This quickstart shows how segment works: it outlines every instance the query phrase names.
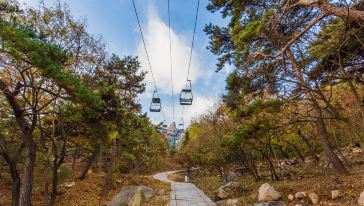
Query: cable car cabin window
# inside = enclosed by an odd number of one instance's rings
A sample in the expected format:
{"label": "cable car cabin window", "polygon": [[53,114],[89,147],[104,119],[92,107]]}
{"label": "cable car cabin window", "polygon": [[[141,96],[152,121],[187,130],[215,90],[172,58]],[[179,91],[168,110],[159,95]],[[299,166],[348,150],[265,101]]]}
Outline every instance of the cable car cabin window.
{"label": "cable car cabin window", "polygon": [[161,100],[158,95],[157,92],[158,91],[154,91],[150,107],[150,112],[160,112],[161,110]]}
{"label": "cable car cabin window", "polygon": [[168,127],[165,121],[163,121],[162,126],[161,124],[160,131],[165,134],[166,134],[168,130]]}
{"label": "cable car cabin window", "polygon": [[182,118],[181,123],[178,124],[177,129],[177,133],[183,133],[184,131],[184,122]]}
{"label": "cable car cabin window", "polygon": [[186,88],[182,89],[181,93],[180,94],[180,105],[192,105],[193,99],[193,97],[191,85],[191,81],[189,79],[186,86]]}

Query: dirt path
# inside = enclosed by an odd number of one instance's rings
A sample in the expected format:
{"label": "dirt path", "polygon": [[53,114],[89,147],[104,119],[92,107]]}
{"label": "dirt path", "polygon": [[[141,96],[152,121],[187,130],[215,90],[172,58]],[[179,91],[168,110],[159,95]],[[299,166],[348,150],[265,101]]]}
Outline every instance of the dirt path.
{"label": "dirt path", "polygon": [[154,178],[163,182],[167,182],[171,183],[170,204],[170,206],[215,206],[216,204],[212,202],[210,198],[205,195],[201,190],[197,188],[194,184],[188,183],[175,182],[168,179],[168,175],[175,173],[180,171],[171,171],[167,172],[159,173],[153,176]]}

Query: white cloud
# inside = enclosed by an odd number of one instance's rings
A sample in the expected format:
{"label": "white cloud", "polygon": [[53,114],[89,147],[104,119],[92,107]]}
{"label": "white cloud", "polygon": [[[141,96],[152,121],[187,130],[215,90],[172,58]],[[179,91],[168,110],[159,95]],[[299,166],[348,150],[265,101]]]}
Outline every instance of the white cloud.
{"label": "white cloud", "polygon": [[215,106],[217,98],[216,97],[200,95],[195,95],[194,97],[194,101],[192,106],[185,106],[184,109],[184,118],[185,122],[189,124],[192,119],[195,118],[196,118],[210,110]]}
{"label": "white cloud", "polygon": [[[148,19],[148,24],[142,28],[145,36],[146,45],[154,76],[158,88],[161,93],[170,94],[171,90],[170,66],[169,45],[169,39],[168,26],[163,22],[159,18],[153,11],[150,11]],[[189,39],[182,35],[177,34],[171,29],[172,51],[173,75],[173,85],[175,91],[179,91],[186,85],[188,64],[190,52]],[[149,72],[146,78],[147,86],[147,92],[152,92],[154,89],[154,84],[152,80],[152,76],[150,71],[142,41],[140,41],[137,49],[137,53],[144,69]],[[191,65],[189,78],[193,83],[200,77],[201,73],[199,72],[201,67],[197,59],[198,55],[193,55]],[[195,50],[193,54],[197,54]]]}
{"label": "white cloud", "polygon": [[[166,97],[162,99],[162,105],[166,118],[168,124],[172,122],[172,116],[173,110],[170,99],[171,88],[170,69],[169,42],[169,36],[168,25],[159,18],[154,9],[150,6],[147,24],[142,25],[147,48],[154,76],[161,96]],[[194,49],[193,53],[189,78],[193,82],[192,88],[200,87],[198,91],[210,91],[205,93],[199,93],[194,90],[194,98],[193,105],[184,107],[184,113],[183,117],[185,126],[188,126],[193,118],[196,118],[214,107],[218,98],[218,91],[211,90],[211,79],[214,74],[213,70],[205,65],[214,63],[208,62],[203,62],[198,52]],[[173,83],[175,95],[175,120],[177,124],[181,121],[182,106],[179,105],[179,100],[177,96],[186,83],[191,40],[192,36],[186,36],[182,34],[178,34],[171,28],[172,50],[173,72]],[[142,99],[149,99],[154,89],[154,85],[147,60],[142,40],[140,38],[136,52],[139,57],[143,69],[149,72],[146,77],[147,89],[146,93],[142,95]],[[157,123],[163,121],[163,114],[149,113],[153,122]],[[139,35],[139,29],[136,28],[135,33]],[[144,105],[144,109],[147,110],[149,105]]]}

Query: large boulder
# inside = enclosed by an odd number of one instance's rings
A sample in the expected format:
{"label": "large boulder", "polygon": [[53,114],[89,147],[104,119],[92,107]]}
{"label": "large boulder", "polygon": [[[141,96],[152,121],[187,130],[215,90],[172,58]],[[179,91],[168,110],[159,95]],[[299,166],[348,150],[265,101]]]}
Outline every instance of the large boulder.
{"label": "large boulder", "polygon": [[146,186],[129,186],[131,187],[126,187],[121,190],[111,201],[110,206],[121,206],[128,205],[128,204],[133,197],[137,191],[139,189],[141,193],[145,198],[149,198],[155,195],[155,191],[151,188]]}
{"label": "large boulder", "polygon": [[136,191],[134,195],[128,204],[128,206],[140,206],[142,202],[142,196],[141,187],[139,187]]}
{"label": "large boulder", "polygon": [[358,205],[360,206],[364,206],[364,190],[360,195],[359,199],[358,200]]}
{"label": "large boulder", "polygon": [[258,201],[262,201],[266,202],[278,200],[281,196],[282,195],[271,186],[267,183],[264,184],[260,186],[262,187],[259,188]]}

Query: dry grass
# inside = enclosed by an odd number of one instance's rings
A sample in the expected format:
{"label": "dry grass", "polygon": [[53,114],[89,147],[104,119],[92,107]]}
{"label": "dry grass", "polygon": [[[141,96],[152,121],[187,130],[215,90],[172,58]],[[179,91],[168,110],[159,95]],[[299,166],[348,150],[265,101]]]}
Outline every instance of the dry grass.
{"label": "dry grass", "polygon": [[168,179],[169,179],[176,182],[184,182],[184,172],[179,172],[175,173],[168,175]]}
{"label": "dry grass", "polygon": [[[336,176],[332,170],[323,171],[322,169],[315,169],[312,165],[308,168],[297,168],[297,172],[300,171],[293,179],[273,182],[268,180],[257,182],[249,175],[239,176],[236,180],[241,183],[241,188],[229,198],[239,198],[239,205],[250,206],[257,202],[257,192],[261,184],[267,182],[282,194],[284,202],[286,202],[287,206],[293,206],[297,204],[305,205],[312,205],[308,198],[302,201],[298,200],[290,202],[288,201],[287,196],[290,194],[294,195],[297,192],[303,191],[310,192],[316,192],[324,203],[320,205],[343,206],[356,206],[360,194],[364,189],[364,164],[355,164],[357,165],[350,168],[351,176]],[[216,201],[216,194],[215,192],[221,185],[226,184],[218,176],[196,177],[192,177],[192,181],[211,198]],[[341,197],[336,200],[331,200],[331,191],[338,189],[341,193]]]}
{"label": "dry grass", "polygon": [[[59,195],[57,198],[57,205],[72,206],[98,206],[108,202],[124,187],[135,185],[143,185],[151,187],[156,191],[163,189],[166,191],[164,195],[160,196],[157,194],[153,197],[147,200],[143,205],[154,206],[162,206],[168,204],[170,187],[169,184],[160,182],[149,176],[134,176],[121,183],[116,182],[125,176],[119,175],[114,175],[114,183],[107,196],[100,199],[100,193],[102,189],[104,178],[104,173],[90,173],[84,181],[80,181],[76,178],[67,179],[67,182],[75,181],[77,186],[67,189],[59,185]],[[7,175],[4,174],[0,180],[0,206],[6,206],[11,205],[11,178]],[[43,182],[40,174],[36,174],[34,183],[33,202],[32,200],[34,206],[43,205]]]}

